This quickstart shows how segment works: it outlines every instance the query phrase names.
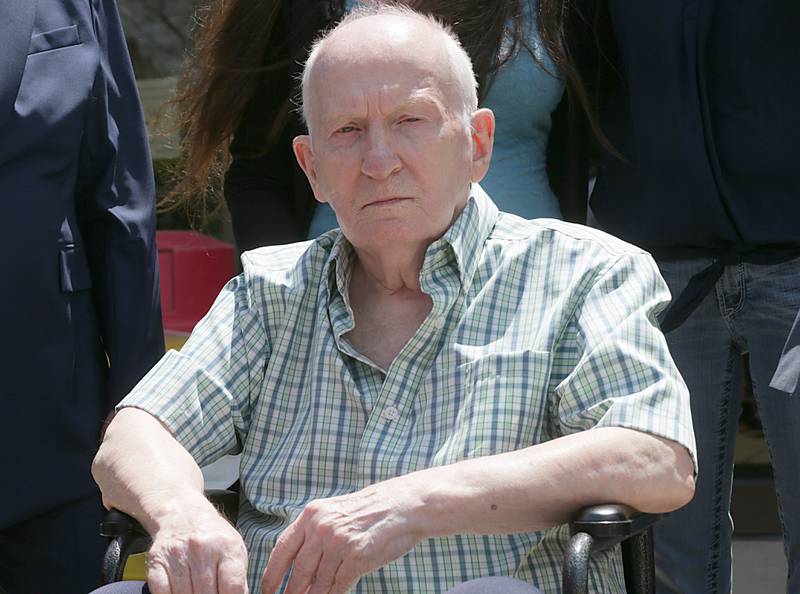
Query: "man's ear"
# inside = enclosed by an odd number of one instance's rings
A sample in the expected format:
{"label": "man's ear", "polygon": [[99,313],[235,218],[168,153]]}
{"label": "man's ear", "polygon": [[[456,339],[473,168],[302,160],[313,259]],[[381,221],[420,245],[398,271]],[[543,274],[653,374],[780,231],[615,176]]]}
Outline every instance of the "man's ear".
{"label": "man's ear", "polygon": [[482,108],[473,113],[471,120],[472,152],[472,163],[471,182],[480,182],[486,174],[488,170],[491,159],[493,146],[495,127],[495,121],[493,113],[489,108]]}
{"label": "man's ear", "polygon": [[312,148],[310,135],[299,135],[293,139],[293,149],[297,162],[306,175],[308,179],[316,200],[322,203],[327,202],[318,190],[317,175],[315,164],[315,160]]}

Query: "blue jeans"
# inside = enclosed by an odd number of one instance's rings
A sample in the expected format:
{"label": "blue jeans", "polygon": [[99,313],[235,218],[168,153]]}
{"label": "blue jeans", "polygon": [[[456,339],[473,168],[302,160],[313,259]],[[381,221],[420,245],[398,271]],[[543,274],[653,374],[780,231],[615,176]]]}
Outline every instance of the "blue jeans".
{"label": "blue jeans", "polygon": [[[706,594],[729,594],[731,587],[731,540],[733,525],[729,512],[735,440],[741,406],[741,353],[748,353],[753,389],[763,424],[775,478],[789,570],[787,592],[800,592],[800,394],[791,395],[768,387],[785,341],[800,306],[800,258],[772,265],[739,264],[727,266],[722,277],[684,324],[666,335],[669,348],[688,386],[698,450],[699,473],[694,500],[658,524],[655,529],[657,593]],[[695,259],[658,263],[674,297],[682,290],[692,276],[710,264],[712,260]]]}

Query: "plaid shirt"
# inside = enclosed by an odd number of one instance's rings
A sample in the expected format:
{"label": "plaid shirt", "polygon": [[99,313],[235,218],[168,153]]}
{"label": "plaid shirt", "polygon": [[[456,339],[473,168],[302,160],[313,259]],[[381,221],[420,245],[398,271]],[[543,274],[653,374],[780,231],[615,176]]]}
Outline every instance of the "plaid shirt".
{"label": "plaid shirt", "polygon": [[[355,491],[375,482],[424,468],[517,449],[604,425],[626,427],[666,437],[695,452],[687,392],[654,319],[670,296],[649,255],[595,230],[550,220],[528,221],[499,212],[477,184],[462,214],[444,236],[429,246],[420,275],[421,288],[433,299],[432,312],[385,371],[351,347],[345,335],[355,326],[347,289],[354,257],[353,249],[337,229],[312,242],[264,248],[243,254],[244,273],[230,282],[180,352],[170,351],[120,405],[141,407],[162,420],[200,465],[226,454],[242,450],[241,479],[243,494],[238,525],[250,553],[249,586],[256,593],[271,550],[278,536],[311,500]],[[538,532],[490,536],[465,534],[423,541],[404,557],[360,578],[355,593],[443,592],[462,581],[483,576],[508,574],[530,582],[547,592],[560,592],[560,565],[568,533],[564,526]],[[618,549],[594,557],[590,575],[591,592],[624,592]]]}

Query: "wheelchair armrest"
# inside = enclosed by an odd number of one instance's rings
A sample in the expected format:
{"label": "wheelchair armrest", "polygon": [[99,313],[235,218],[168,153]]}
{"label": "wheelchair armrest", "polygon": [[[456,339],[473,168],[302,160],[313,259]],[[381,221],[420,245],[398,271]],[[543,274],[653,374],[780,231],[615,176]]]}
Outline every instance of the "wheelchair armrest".
{"label": "wheelchair armrest", "polygon": [[583,508],[577,512],[570,523],[572,537],[565,552],[563,565],[562,588],[564,594],[588,594],[588,570],[589,558],[592,552],[605,550],[619,543],[623,543],[623,562],[625,574],[626,587],[629,593],[634,594],[653,592],[653,574],[652,547],[649,538],[649,528],[661,518],[661,514],[649,514],[641,512],[629,506],[618,504],[605,504]]}
{"label": "wheelchair armrest", "polygon": [[115,538],[134,533],[145,535],[147,534],[141,525],[131,516],[125,513],[115,509],[109,509],[106,513],[100,525],[100,535],[109,538]]}
{"label": "wheelchair armrest", "polygon": [[106,514],[100,525],[100,535],[111,539],[103,557],[101,574],[103,585],[119,581],[123,578],[126,562],[130,555],[136,553],[147,550],[151,543],[150,537],[144,529],[132,516],[115,509],[111,509]]}
{"label": "wheelchair armrest", "polygon": [[[110,509],[106,514],[100,525],[100,535],[109,538],[120,537],[133,532],[138,535],[147,535],[147,533],[137,520],[125,513],[115,509]],[[239,496],[238,492],[227,490],[216,489],[206,491],[205,495],[217,509],[221,513],[232,522],[235,522],[238,514],[238,508]]]}
{"label": "wheelchair armrest", "polygon": [[591,536],[593,540],[592,550],[597,551],[606,549],[647,529],[661,518],[661,514],[651,514],[640,512],[629,506],[618,504],[604,504],[587,507],[578,511],[570,523],[572,536],[578,533],[585,533]]}

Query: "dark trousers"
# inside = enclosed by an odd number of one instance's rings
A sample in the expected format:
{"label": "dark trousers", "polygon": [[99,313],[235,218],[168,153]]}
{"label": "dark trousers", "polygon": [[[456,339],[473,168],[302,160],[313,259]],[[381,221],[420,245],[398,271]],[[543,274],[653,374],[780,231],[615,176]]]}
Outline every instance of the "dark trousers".
{"label": "dark trousers", "polygon": [[102,560],[107,540],[99,536],[99,525],[104,513],[99,494],[72,502],[16,525],[0,530],[0,593],[3,589],[9,594],[39,594],[59,592],[65,594],[84,594],[99,586]]}

